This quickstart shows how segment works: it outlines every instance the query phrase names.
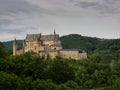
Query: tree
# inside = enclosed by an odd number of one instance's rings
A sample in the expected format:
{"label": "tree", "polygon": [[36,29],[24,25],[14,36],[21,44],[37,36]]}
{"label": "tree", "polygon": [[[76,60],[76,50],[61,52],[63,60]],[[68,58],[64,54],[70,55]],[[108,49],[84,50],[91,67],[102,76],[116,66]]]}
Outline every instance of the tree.
{"label": "tree", "polygon": [[4,46],[0,41],[0,58],[4,58],[9,55],[8,51],[7,48],[6,50]]}
{"label": "tree", "polygon": [[52,66],[51,66],[49,71],[50,75],[50,77],[54,82],[59,83],[63,83],[69,80],[73,80],[75,73],[74,74],[74,69],[71,67],[69,65],[66,61],[67,60],[63,60],[62,58],[56,58],[53,62]]}
{"label": "tree", "polygon": [[5,72],[0,72],[0,90],[8,90],[6,89],[13,90],[19,90],[17,89],[22,90],[23,81],[22,83],[22,81],[19,77],[14,74],[9,74]]}
{"label": "tree", "polygon": [[33,90],[56,90],[56,85],[50,80],[46,80],[46,81],[38,79],[32,83]]}

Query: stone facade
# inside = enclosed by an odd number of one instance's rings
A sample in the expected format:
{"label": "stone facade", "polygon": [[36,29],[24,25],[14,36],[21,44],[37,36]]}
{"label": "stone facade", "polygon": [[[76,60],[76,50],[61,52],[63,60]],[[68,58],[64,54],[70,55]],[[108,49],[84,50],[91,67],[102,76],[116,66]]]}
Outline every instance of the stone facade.
{"label": "stone facade", "polygon": [[61,41],[60,40],[59,35],[54,32],[54,34],[47,35],[37,34],[27,34],[26,38],[25,39],[24,41],[23,39],[23,48],[20,50],[18,50],[18,47],[16,39],[14,40],[13,45],[13,54],[14,56],[17,55],[23,54],[27,52],[31,52],[36,53],[36,55],[42,56],[43,55],[47,56],[48,55],[53,59],[57,56],[59,56],[65,58],[70,58],[78,60],[82,59],[86,59],[87,58],[87,54],[84,50],[70,49],[62,49]]}

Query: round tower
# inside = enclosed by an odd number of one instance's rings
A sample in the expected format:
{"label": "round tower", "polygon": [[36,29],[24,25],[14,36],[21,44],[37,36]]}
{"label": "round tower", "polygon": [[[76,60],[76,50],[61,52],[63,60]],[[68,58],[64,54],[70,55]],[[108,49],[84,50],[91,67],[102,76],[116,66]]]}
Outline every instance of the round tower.
{"label": "round tower", "polygon": [[17,46],[18,48],[17,44],[16,37],[13,43],[13,55],[14,57],[17,53]]}

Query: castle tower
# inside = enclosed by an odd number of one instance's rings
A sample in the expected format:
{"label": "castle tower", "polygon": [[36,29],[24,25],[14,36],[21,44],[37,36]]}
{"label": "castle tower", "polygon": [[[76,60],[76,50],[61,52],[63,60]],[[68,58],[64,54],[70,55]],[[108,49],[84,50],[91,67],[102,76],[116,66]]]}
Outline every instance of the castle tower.
{"label": "castle tower", "polygon": [[55,37],[56,33],[54,28],[54,48],[56,51],[56,39],[55,41],[56,35]]}
{"label": "castle tower", "polygon": [[54,35],[56,35],[55,28],[54,30]]}
{"label": "castle tower", "polygon": [[17,46],[18,48],[17,44],[16,37],[13,43],[13,55],[14,57],[17,53]]}
{"label": "castle tower", "polygon": [[25,50],[26,42],[27,41],[23,40],[23,53],[25,53]]}

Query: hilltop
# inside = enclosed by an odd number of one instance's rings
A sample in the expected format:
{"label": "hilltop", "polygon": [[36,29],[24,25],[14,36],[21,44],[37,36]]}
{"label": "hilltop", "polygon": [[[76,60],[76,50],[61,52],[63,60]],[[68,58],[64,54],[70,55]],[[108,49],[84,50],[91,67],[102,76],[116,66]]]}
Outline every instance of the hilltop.
{"label": "hilltop", "polygon": [[[22,55],[18,56],[14,56],[10,55],[6,48],[10,49],[12,50],[12,41],[0,43],[0,75],[1,79],[0,86],[1,89],[13,89],[18,90],[16,89],[23,90],[29,89],[56,90],[91,90],[89,89],[98,90],[119,90],[120,86],[120,57],[120,39],[103,39],[91,37],[82,36],[77,34],[72,34],[64,36],[60,38],[62,42],[63,48],[65,48],[69,49],[73,48],[80,49],[78,48],[85,49],[88,53],[88,58],[83,60],[74,60],[70,58],[68,59],[57,57],[53,60],[51,60],[51,58],[32,56],[31,53],[26,53]],[[22,40],[18,40],[19,48],[21,48],[22,44]],[[5,49],[3,45],[3,43],[6,47]]]}
{"label": "hilltop", "polygon": [[[71,35],[67,35],[60,37],[60,38],[62,42],[62,45],[64,49],[73,49],[71,48],[78,49],[93,50],[95,50],[96,45],[100,42],[100,39],[98,38],[91,37],[83,36],[76,34],[69,34]],[[8,42],[3,42],[4,46],[10,50],[12,50],[13,41],[6,41]],[[22,44],[23,40],[17,40],[18,44],[19,44],[19,48],[22,48]]]}
{"label": "hilltop", "polygon": [[[120,54],[119,56],[120,50],[120,39],[102,39],[94,37],[83,36],[78,34],[72,34],[68,35],[62,36],[60,38],[62,42],[63,49],[82,49],[88,52],[88,54],[95,53],[93,54],[98,54],[105,59],[116,59],[120,58]],[[12,51],[12,47],[13,41],[9,41],[7,42],[3,42],[4,46],[10,50],[11,51]],[[17,41],[19,45],[18,49],[19,47],[19,49],[22,48],[22,41],[24,40],[17,40]]]}
{"label": "hilltop", "polygon": [[[78,49],[83,49],[87,51],[93,51],[97,49],[101,50],[104,49],[110,49],[108,48],[113,49],[119,49],[120,41],[119,43],[120,39],[102,39],[94,37],[83,36],[78,34],[71,34],[69,35],[61,36],[60,38],[62,42],[62,45],[64,49],[73,49],[71,48]],[[9,48],[7,49],[12,50],[13,40],[12,41],[2,42],[6,48]],[[23,40],[17,40],[18,45],[19,43],[19,48],[22,48],[22,44]]]}

